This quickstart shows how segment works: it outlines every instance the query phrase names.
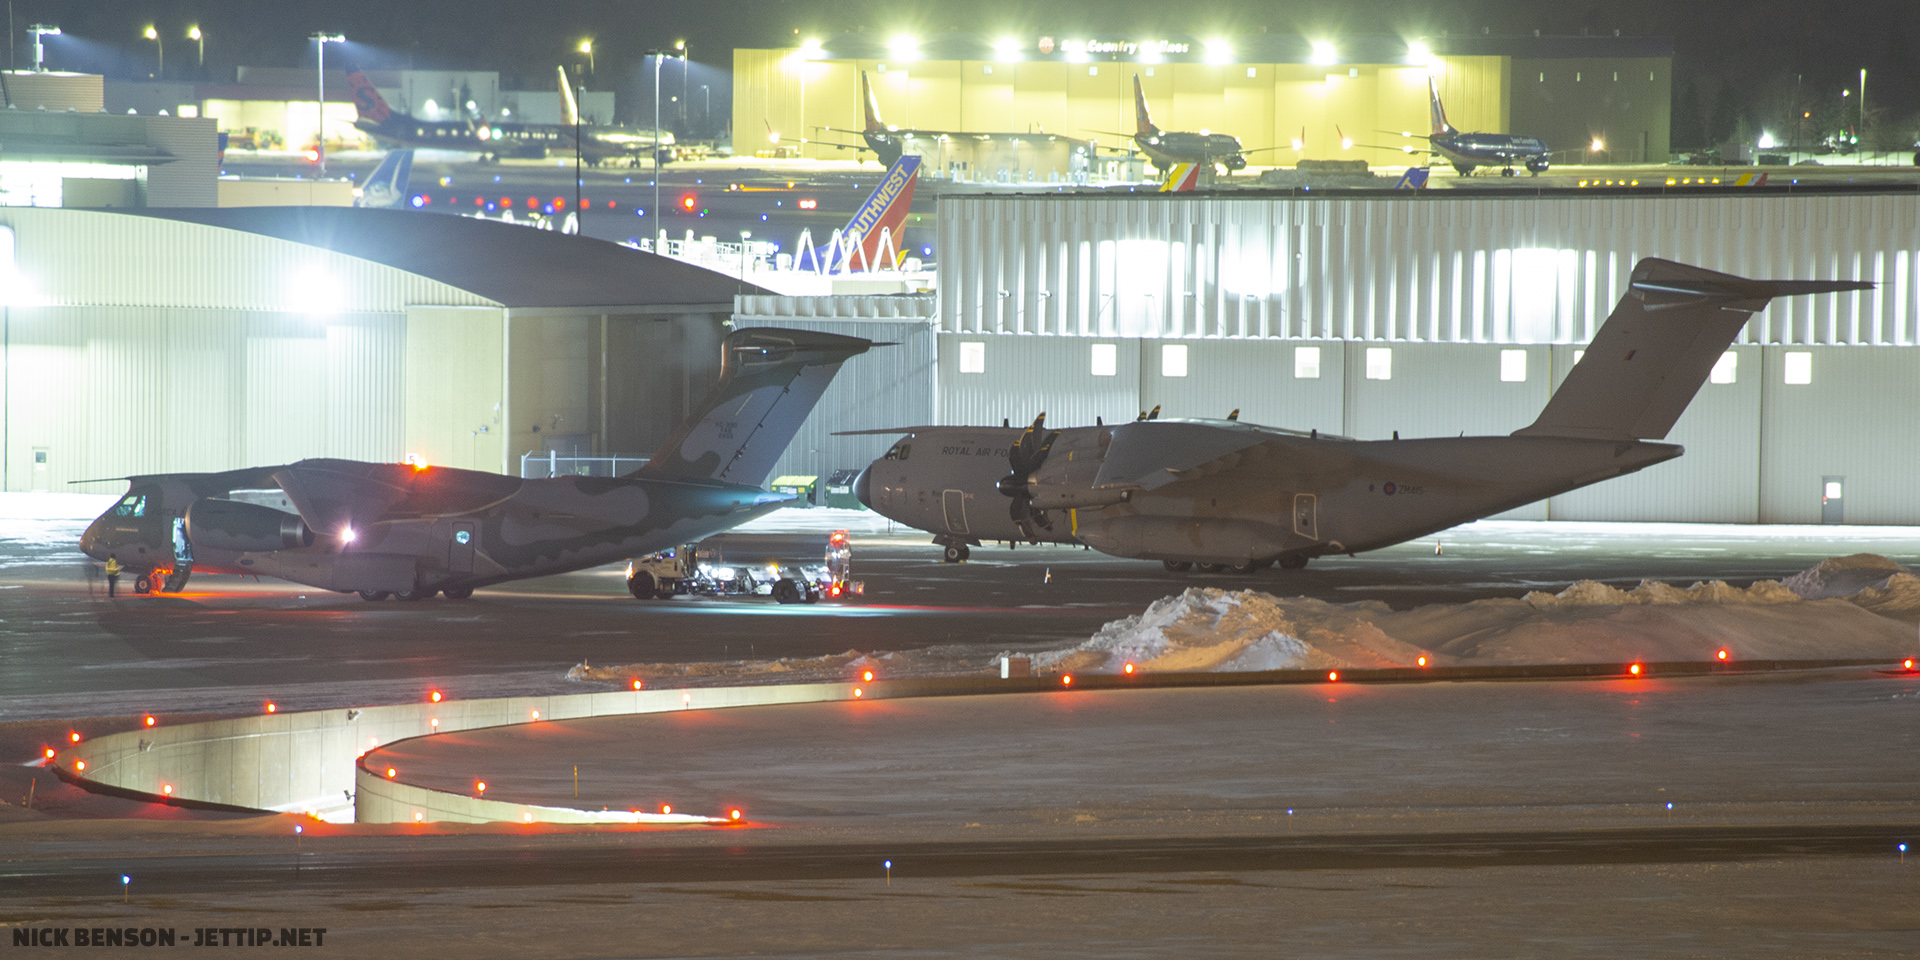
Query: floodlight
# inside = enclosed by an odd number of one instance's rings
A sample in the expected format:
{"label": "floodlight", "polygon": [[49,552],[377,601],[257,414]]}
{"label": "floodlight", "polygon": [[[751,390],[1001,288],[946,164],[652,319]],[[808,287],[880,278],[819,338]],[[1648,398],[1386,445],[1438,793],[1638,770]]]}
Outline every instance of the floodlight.
{"label": "floodlight", "polygon": [[1312,41],[1310,62],[1315,65],[1332,65],[1338,61],[1338,54],[1334,44],[1329,41]]}

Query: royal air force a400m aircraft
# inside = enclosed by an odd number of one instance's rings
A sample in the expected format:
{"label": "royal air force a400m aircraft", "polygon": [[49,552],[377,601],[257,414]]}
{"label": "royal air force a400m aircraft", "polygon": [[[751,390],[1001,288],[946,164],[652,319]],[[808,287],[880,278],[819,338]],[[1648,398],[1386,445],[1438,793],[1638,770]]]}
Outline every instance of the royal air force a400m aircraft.
{"label": "royal air force a400m aircraft", "polygon": [[[790,503],[792,496],[764,492],[759,486],[844,361],[872,346],[868,340],[814,332],[751,329],[726,336],[719,383],[700,411],[680,426],[648,463],[626,476],[525,479],[463,469],[325,459],[226,472],[135,476],[122,500],[90,526],[81,540],[82,551],[100,561],[115,556],[130,573],[160,589],[179,590],[192,572],[269,576],[371,599],[423,600],[439,593],[461,600],[488,584],[583,569],[694,542]],[[275,509],[262,501],[290,503],[295,512]]]}
{"label": "royal air force a400m aircraft", "polygon": [[1081,544],[1118,557],[1160,560],[1171,570],[1251,572],[1271,564],[1300,569],[1313,557],[1376,550],[1681,456],[1681,446],[1661,443],[1751,314],[1775,297],[1869,289],[1865,282],[1752,280],[1658,259],[1643,259],[1632,271],[1628,290],[1535,422],[1507,436],[1364,441],[1221,420],[1142,419],[1118,425],[1049,429],[1042,414],[1026,429],[935,426],[859,432],[908,434],[856,479],[858,499],[891,519],[934,533],[950,562],[967,558],[968,546],[992,540]]}

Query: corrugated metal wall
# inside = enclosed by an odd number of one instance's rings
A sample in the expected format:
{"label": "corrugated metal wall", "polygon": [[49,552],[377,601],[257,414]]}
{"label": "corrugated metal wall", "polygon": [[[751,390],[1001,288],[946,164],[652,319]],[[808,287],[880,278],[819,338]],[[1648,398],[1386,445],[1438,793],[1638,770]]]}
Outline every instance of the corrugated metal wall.
{"label": "corrugated metal wall", "polygon": [[1920,193],[1786,195],[1732,189],[1706,196],[1604,196],[1564,192],[1543,196],[1449,198],[1444,191],[1321,199],[1244,195],[1186,199],[1154,195],[947,196],[940,199],[940,318],[943,331],[1138,337],[1257,337],[1512,343],[1584,343],[1610,311],[1635,260],[1654,255],[1757,278],[1865,278],[1881,284],[1873,292],[1797,298],[1774,305],[1748,325],[1742,343],[1913,345],[1920,336]]}
{"label": "corrugated metal wall", "polygon": [[[401,455],[405,317],[400,314],[340,314],[320,320],[283,313],[120,307],[8,307],[5,361],[7,400],[6,489],[70,489],[68,481],[154,472],[222,470],[316,456],[395,461]],[[33,448],[46,448],[50,457],[44,476],[36,476],[31,463]]]}

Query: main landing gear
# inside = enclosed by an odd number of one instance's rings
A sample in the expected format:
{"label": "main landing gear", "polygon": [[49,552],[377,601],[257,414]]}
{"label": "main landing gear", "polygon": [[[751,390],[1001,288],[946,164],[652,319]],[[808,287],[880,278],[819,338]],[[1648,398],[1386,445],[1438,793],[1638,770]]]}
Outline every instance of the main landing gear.
{"label": "main landing gear", "polygon": [[473,595],[474,588],[470,586],[454,586],[443,590],[430,588],[416,588],[412,590],[395,592],[382,590],[363,590],[355,591],[361,599],[370,602],[377,602],[395,599],[407,602],[416,602],[426,600],[443,593],[446,598],[452,600],[467,600]]}

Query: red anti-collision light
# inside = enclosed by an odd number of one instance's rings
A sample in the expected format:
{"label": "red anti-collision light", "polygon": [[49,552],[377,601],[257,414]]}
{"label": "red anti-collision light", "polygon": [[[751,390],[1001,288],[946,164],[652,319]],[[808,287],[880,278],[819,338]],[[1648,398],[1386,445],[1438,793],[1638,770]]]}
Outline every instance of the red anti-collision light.
{"label": "red anti-collision light", "polygon": [[1070,673],[1062,676],[1062,680],[1061,681],[1063,686],[1070,687],[1073,682],[1073,678]]}
{"label": "red anti-collision light", "polygon": [[1640,663],[1634,663],[1629,668],[1629,673],[1636,677],[1641,675],[1643,668]]}
{"label": "red anti-collision light", "polygon": [[1339,682],[1339,675],[1338,671],[1329,671],[1328,676],[1328,682]]}

